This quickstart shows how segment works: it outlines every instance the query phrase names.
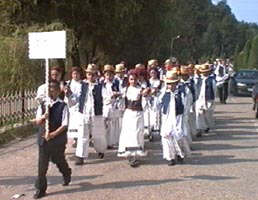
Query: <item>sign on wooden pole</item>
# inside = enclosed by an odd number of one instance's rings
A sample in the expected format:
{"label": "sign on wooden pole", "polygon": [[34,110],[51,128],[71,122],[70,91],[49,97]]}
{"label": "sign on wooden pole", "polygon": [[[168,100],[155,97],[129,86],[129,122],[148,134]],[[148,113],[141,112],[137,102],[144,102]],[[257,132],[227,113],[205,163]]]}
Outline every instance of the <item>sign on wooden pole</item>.
{"label": "sign on wooden pole", "polygon": [[[59,58],[62,59],[66,58],[66,32],[64,31],[54,31],[52,32],[33,32],[29,33],[29,58],[32,59],[45,59],[45,73],[46,95],[46,101],[47,99],[46,106],[46,112],[48,113],[50,101],[49,103],[49,59]],[[46,119],[45,127],[46,131],[46,136],[48,136],[49,130],[49,119]]]}

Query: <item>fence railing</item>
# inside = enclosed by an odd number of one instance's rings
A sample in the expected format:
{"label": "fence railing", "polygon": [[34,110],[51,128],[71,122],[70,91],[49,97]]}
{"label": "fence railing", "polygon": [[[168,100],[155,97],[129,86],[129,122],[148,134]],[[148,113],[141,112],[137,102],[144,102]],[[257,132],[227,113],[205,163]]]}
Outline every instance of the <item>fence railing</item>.
{"label": "fence railing", "polygon": [[27,89],[29,90],[24,90],[15,92],[11,92],[2,94],[0,94],[0,126],[3,126],[8,125],[13,123],[22,122],[26,120],[34,117],[36,112],[37,107],[37,103],[35,99],[36,93],[36,89]]}

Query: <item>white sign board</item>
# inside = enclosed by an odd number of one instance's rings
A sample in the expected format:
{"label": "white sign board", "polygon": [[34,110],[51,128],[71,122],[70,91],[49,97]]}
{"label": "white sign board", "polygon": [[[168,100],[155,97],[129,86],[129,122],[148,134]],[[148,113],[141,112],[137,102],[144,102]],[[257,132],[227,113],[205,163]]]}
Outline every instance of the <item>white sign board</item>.
{"label": "white sign board", "polygon": [[64,31],[54,31],[52,32],[35,32],[29,33],[29,58],[32,59],[39,59],[58,58],[65,58],[66,56],[66,32]]}

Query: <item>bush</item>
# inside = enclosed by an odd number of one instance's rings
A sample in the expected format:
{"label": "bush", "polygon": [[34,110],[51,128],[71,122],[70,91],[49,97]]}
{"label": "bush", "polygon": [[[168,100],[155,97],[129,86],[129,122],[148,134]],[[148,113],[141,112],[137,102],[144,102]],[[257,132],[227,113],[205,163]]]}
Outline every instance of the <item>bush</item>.
{"label": "bush", "polygon": [[30,60],[28,57],[28,43],[27,38],[18,38],[4,37],[0,37],[0,78],[1,82],[0,91],[2,93],[8,90],[15,91],[27,88],[32,88],[37,86],[44,81],[44,62],[37,60]]}

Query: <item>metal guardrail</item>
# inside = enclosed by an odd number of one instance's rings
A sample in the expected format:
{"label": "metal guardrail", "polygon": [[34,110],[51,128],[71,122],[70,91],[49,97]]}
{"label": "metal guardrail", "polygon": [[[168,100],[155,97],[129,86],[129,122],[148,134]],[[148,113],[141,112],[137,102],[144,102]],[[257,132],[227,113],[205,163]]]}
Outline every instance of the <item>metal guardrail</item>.
{"label": "metal guardrail", "polygon": [[28,89],[26,90],[19,91],[15,92],[11,92],[2,94],[0,94],[0,127],[3,126],[16,123],[19,122],[24,122],[25,120],[33,118],[35,115],[37,107],[37,103],[35,99],[36,95],[36,89]]}

